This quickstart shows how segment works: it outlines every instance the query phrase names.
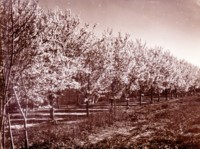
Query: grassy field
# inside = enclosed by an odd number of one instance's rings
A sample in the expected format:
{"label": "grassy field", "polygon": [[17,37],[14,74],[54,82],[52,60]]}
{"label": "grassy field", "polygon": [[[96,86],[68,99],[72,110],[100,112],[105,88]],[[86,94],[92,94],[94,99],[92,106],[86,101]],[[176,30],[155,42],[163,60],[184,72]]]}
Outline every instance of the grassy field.
{"label": "grassy field", "polygon": [[[196,149],[200,148],[200,97],[183,97],[185,98],[172,99],[158,103],[151,104],[147,105],[130,107],[129,109],[117,107],[111,111],[107,111],[95,114],[86,119],[79,122],[70,123],[46,124],[41,125],[38,127],[29,128],[29,141],[32,149],[41,148],[78,148],[134,148],[169,149]],[[23,139],[23,133],[19,130],[15,130],[15,141],[17,147],[21,146],[16,142],[21,142]]]}

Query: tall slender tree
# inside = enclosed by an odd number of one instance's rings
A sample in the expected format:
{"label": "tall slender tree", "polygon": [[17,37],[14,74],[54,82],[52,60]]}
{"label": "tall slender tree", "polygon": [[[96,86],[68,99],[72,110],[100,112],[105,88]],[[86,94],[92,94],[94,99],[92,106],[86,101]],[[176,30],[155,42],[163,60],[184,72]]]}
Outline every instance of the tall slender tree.
{"label": "tall slender tree", "polygon": [[7,108],[8,108],[13,96],[13,87],[20,87],[20,78],[24,79],[22,73],[31,66],[29,65],[33,62],[33,58],[37,53],[37,46],[36,38],[39,34],[41,30],[35,27],[38,22],[39,18],[36,13],[38,11],[37,2],[35,1],[11,0],[2,0],[1,3],[2,12],[1,13],[1,20],[0,24],[1,28],[1,46],[2,66],[1,64],[3,75],[3,90],[1,102],[2,103],[1,110],[1,122],[2,120],[1,128],[2,128],[7,112]]}

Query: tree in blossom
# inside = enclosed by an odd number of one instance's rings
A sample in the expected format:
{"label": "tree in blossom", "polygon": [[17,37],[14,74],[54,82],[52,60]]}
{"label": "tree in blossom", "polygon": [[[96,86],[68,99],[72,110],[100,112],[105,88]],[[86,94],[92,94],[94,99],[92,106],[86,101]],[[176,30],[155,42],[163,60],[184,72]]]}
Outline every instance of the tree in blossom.
{"label": "tree in blossom", "polygon": [[[14,89],[18,89],[18,96],[25,94],[25,87],[20,83],[24,81],[23,74],[26,69],[28,69],[33,62],[33,58],[36,54],[38,45],[36,41],[36,37],[40,34],[40,29],[36,27],[40,20],[38,15],[40,11],[37,6],[37,3],[32,1],[26,1],[16,0],[18,1],[8,0],[10,1],[3,0],[1,3],[1,16],[0,14],[1,20],[1,41],[2,67],[1,69],[3,74],[3,80],[2,95],[1,104],[2,102],[1,109],[1,123],[0,127],[2,128],[6,116],[6,111],[13,99],[19,100],[17,94],[14,94]],[[25,122],[26,120],[24,116]],[[27,138],[26,143],[27,145]]]}

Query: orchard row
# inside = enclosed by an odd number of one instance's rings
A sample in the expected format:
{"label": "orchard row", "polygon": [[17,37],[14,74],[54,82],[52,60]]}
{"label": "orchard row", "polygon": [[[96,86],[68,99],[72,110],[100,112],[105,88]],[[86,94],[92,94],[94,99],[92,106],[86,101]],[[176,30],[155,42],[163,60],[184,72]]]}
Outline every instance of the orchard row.
{"label": "orchard row", "polygon": [[116,34],[109,30],[104,31],[101,35],[97,34],[94,26],[82,23],[80,19],[69,10],[62,11],[58,9],[45,11],[34,2],[24,1],[17,0],[12,2],[4,0],[1,4],[1,54],[2,58],[1,65],[3,84],[4,105],[14,101],[17,95],[19,100],[25,103],[29,102],[40,103],[47,99],[48,94],[56,94],[68,89],[76,89],[87,99],[91,98],[96,99],[104,94],[109,95],[109,98],[118,99],[124,96],[127,98],[134,92],[149,92],[159,94],[165,91],[183,92],[194,91],[199,88],[200,82],[200,69],[197,67],[183,60],[179,60],[168,51],[164,51],[161,47],[148,47],[140,40],[133,40],[128,35]]}

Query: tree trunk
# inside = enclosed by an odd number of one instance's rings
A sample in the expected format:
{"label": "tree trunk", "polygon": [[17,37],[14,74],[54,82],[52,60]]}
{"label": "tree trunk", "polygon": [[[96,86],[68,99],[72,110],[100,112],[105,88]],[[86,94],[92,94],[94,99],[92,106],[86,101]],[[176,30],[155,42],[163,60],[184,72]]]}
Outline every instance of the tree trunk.
{"label": "tree trunk", "polygon": [[142,104],[142,93],[143,92],[139,91],[139,102],[141,106]]}
{"label": "tree trunk", "polygon": [[11,148],[14,149],[14,144],[12,131],[11,127],[10,114],[8,114],[8,118],[9,128],[10,138],[11,144]]}
{"label": "tree trunk", "polygon": [[89,116],[89,101],[87,99],[86,104],[86,112],[88,118]]}
{"label": "tree trunk", "polygon": [[[4,97],[5,81],[3,75],[3,71],[1,71],[0,74],[0,89],[1,87],[0,92],[0,149],[3,149],[2,142],[2,131],[3,115],[3,102],[5,98]],[[0,37],[0,66],[3,66],[3,57],[2,48],[1,35]],[[0,26],[0,33],[1,31],[1,24]],[[0,19],[0,24],[1,22],[1,17]]]}
{"label": "tree trunk", "polygon": [[21,106],[19,102],[19,99],[16,93],[15,88],[13,88],[13,89],[16,99],[18,106],[23,118],[24,122],[24,131],[25,137],[24,135],[25,139],[25,148],[28,149],[29,147],[28,135],[27,128],[27,119],[25,113],[23,111]]}
{"label": "tree trunk", "polygon": [[111,107],[112,110],[113,108],[114,105],[113,104],[113,99],[110,99]]}
{"label": "tree trunk", "polygon": [[158,102],[160,102],[160,91],[158,89]]}
{"label": "tree trunk", "polygon": [[173,92],[171,88],[171,86],[169,90],[170,98],[171,99],[173,99]]}
{"label": "tree trunk", "polygon": [[[2,103],[4,99],[4,95],[3,97],[4,93],[4,82],[3,75],[3,71],[1,71],[0,74],[0,89],[1,87],[0,94],[0,149],[2,149],[2,116],[3,118],[2,111]],[[0,37],[0,66],[3,66],[3,56],[2,49],[2,45],[1,34]],[[0,33],[1,31],[1,24],[0,26]],[[0,19],[0,25],[1,23],[1,17]]]}
{"label": "tree trunk", "polygon": [[56,100],[56,104],[58,109],[60,108],[59,99],[57,96]]}
{"label": "tree trunk", "polygon": [[153,87],[151,85],[150,94],[150,103],[153,103]]}
{"label": "tree trunk", "polygon": [[51,107],[50,108],[50,112],[49,110],[50,114],[50,118],[53,122],[54,118],[54,98],[52,93],[49,93],[48,97],[49,103]]}
{"label": "tree trunk", "polygon": [[114,108],[114,113],[113,111],[114,115],[114,120],[116,117],[116,99],[113,100]]}
{"label": "tree trunk", "polygon": [[5,147],[5,122],[3,117],[3,119],[2,132],[2,145],[4,149]]}
{"label": "tree trunk", "polygon": [[126,98],[126,108],[129,109],[129,100],[130,99]]}
{"label": "tree trunk", "polygon": [[25,132],[24,130],[25,136],[25,147],[28,149],[29,147],[28,133],[27,126],[27,120],[28,119],[24,118],[24,126]]}
{"label": "tree trunk", "polygon": [[2,140],[2,130],[0,130],[0,141],[1,141],[0,145],[0,149],[3,149]]}
{"label": "tree trunk", "polygon": [[194,86],[193,90],[195,97],[197,95],[196,88]]}
{"label": "tree trunk", "polygon": [[55,107],[51,106],[50,111],[50,117],[53,122],[55,120],[54,115],[54,108]]}
{"label": "tree trunk", "polygon": [[168,89],[165,89],[165,97],[167,101],[168,99]]}
{"label": "tree trunk", "polygon": [[178,98],[177,89],[175,87],[174,92],[175,99],[176,98]]}

